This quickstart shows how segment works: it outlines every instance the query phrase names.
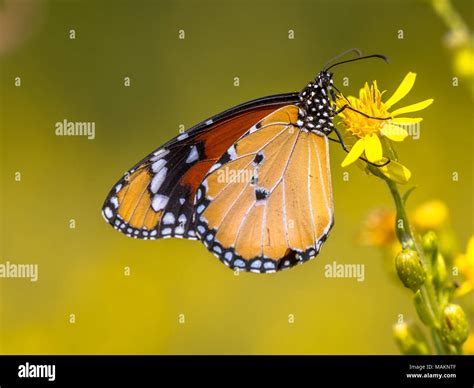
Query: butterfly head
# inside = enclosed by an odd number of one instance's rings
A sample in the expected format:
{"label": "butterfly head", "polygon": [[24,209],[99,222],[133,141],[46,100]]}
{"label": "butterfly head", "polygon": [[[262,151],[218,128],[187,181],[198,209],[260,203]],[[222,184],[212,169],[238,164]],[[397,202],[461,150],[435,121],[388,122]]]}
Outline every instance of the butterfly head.
{"label": "butterfly head", "polygon": [[319,86],[320,88],[324,88],[327,90],[332,88],[333,80],[333,73],[323,70],[316,76],[315,81]]}

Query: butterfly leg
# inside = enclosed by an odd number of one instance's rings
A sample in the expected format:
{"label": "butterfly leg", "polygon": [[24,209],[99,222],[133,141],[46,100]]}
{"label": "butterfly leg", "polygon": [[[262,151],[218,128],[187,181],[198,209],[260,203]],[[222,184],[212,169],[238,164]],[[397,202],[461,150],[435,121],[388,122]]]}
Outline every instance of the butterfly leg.
{"label": "butterfly leg", "polygon": [[[332,85],[332,88],[338,92],[347,102],[347,106],[348,104],[350,107],[350,102],[348,98],[334,85]],[[337,96],[335,95],[333,90],[331,90],[332,94],[331,93],[334,102],[335,101],[337,100]],[[332,113],[335,115],[336,115],[336,113]]]}
{"label": "butterfly leg", "polygon": [[348,109],[355,112],[360,114],[365,117],[370,119],[385,120],[389,120],[393,118],[391,117],[386,117],[384,118],[371,116],[354,108],[348,104],[345,104],[345,105],[338,109],[333,112],[334,116],[337,115],[346,109]]}

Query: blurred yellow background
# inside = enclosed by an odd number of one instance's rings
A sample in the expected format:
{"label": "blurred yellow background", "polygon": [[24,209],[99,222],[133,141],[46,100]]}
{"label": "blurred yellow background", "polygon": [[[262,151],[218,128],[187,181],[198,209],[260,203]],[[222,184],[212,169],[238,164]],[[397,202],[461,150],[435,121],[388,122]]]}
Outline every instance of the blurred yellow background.
{"label": "blurred yellow background", "polygon": [[[275,275],[242,274],[235,276],[198,242],[178,240],[138,241],[119,234],[103,221],[100,210],[106,195],[121,174],[159,145],[178,134],[179,124],[189,127],[225,109],[256,97],[302,89],[331,57],[354,46],[366,53],[383,53],[393,61],[390,66],[374,59],[335,68],[335,81],[345,94],[356,94],[365,81],[377,80],[381,89],[394,90],[409,70],[419,74],[414,88],[401,106],[434,97],[435,103],[423,113],[420,140],[409,139],[398,147],[400,158],[413,172],[411,184],[419,186],[410,199],[409,208],[434,197],[447,202],[454,227],[463,247],[473,230],[473,128],[472,97],[462,78],[455,88],[451,54],[443,44],[447,28],[425,2],[403,1],[53,1],[34,2],[22,0],[10,38],[4,34],[1,61],[1,156],[2,160],[1,207],[1,261],[39,264],[39,280],[0,279],[0,352],[8,354],[42,353],[53,354],[398,354],[390,329],[400,314],[416,319],[409,292],[387,275],[379,251],[354,243],[363,216],[374,206],[393,206],[386,186],[351,166],[349,182],[344,181],[340,163],[345,155],[336,143],[330,145],[335,203],[335,227],[317,260]],[[365,264],[365,280],[324,278],[324,265],[331,262]],[[55,136],[55,123],[63,120],[96,122],[96,138]],[[453,2],[468,23],[472,26],[472,1]],[[178,39],[178,30],[185,30],[185,40]],[[459,172],[459,182],[451,179],[453,171]],[[130,87],[124,87],[124,76],[131,79]],[[349,77],[349,86],[342,87],[343,77]],[[21,87],[15,87],[15,77],[21,77]],[[240,77],[240,87],[234,87],[234,77]],[[294,30],[294,39],[288,39],[288,30]],[[15,172],[21,172],[21,181],[15,181]],[[76,39],[70,39],[70,30],[75,29]],[[76,229],[70,229],[70,220],[75,219]],[[4,11],[8,1],[2,1],[0,11]],[[128,265],[131,276],[123,275]]]}

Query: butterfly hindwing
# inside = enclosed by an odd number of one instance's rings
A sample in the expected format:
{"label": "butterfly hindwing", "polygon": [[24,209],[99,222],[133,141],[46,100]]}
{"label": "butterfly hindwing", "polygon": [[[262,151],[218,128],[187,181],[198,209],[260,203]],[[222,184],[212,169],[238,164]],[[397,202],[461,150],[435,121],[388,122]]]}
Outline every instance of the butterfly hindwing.
{"label": "butterfly hindwing", "polygon": [[299,108],[294,105],[288,105],[271,113],[251,128],[224,153],[206,176],[198,190],[195,205],[196,231],[198,236],[212,253],[219,257],[224,264],[236,269],[257,272],[274,272],[308,260],[317,254],[333,223],[333,207],[329,166],[327,138],[308,131],[302,131],[297,125]]}
{"label": "butterfly hindwing", "polygon": [[270,113],[296,98],[295,93],[262,98],[233,108],[199,124],[173,139],[150,154],[131,169],[117,182],[105,200],[102,210],[105,220],[115,228],[128,236],[144,239],[151,239],[177,237],[196,239],[194,219],[194,200],[197,189],[208,171],[229,147],[236,141],[254,124]]}

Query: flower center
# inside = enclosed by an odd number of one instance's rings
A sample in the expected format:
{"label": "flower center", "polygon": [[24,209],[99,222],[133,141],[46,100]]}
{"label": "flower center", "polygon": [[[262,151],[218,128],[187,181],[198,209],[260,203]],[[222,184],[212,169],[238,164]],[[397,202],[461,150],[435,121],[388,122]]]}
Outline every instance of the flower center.
{"label": "flower center", "polygon": [[[377,87],[373,85],[369,86],[367,85],[361,90],[359,98],[351,98],[350,101],[353,108],[370,116],[383,118],[390,116],[381,99],[381,94]],[[342,123],[347,129],[357,136],[361,138],[375,133],[379,133],[386,121],[368,118],[357,112],[347,109],[345,109],[342,114],[343,118]]]}

